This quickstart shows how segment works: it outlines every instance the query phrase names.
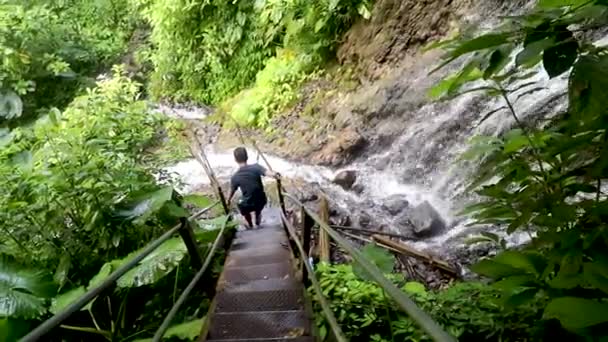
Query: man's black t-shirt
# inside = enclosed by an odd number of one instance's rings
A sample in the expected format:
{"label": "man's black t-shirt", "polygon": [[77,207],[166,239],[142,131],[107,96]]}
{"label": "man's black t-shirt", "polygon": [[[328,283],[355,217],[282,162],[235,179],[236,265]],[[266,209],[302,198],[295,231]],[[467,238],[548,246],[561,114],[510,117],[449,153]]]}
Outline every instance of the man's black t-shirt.
{"label": "man's black t-shirt", "polygon": [[252,210],[261,210],[266,203],[266,197],[261,177],[267,172],[260,164],[253,164],[251,165],[247,165],[240,167],[238,171],[231,177],[231,186],[233,192],[240,188],[242,196],[240,202],[241,207],[249,208]]}

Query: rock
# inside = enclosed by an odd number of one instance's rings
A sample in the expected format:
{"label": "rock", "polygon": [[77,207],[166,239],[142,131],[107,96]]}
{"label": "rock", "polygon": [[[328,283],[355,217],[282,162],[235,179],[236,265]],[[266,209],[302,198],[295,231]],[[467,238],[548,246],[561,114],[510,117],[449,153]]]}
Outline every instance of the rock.
{"label": "rock", "polygon": [[396,216],[403,212],[403,211],[409,207],[409,202],[401,195],[392,195],[384,201],[382,205],[382,209],[386,210],[392,215]]}
{"label": "rock", "polygon": [[341,171],[334,177],[333,182],[334,183],[341,186],[343,189],[347,190],[351,189],[357,178],[357,172],[353,170],[343,170],[345,171]]}
{"label": "rock", "polygon": [[409,220],[413,227],[413,231],[416,236],[423,237],[427,237],[434,236],[442,232],[446,228],[446,224],[442,217],[428,201],[425,201],[412,209],[409,216]]}
{"label": "rock", "polygon": [[338,166],[353,159],[363,148],[366,144],[365,138],[353,128],[347,127],[336,137],[327,142],[320,151],[317,152],[312,155],[310,162],[321,165],[330,166]]}
{"label": "rock", "polygon": [[364,213],[361,213],[358,218],[358,223],[359,227],[364,228],[370,227],[372,219],[371,218],[368,214]]}
{"label": "rock", "polygon": [[364,192],[365,188],[362,184],[356,183],[352,186],[351,190],[357,194],[362,194]]}

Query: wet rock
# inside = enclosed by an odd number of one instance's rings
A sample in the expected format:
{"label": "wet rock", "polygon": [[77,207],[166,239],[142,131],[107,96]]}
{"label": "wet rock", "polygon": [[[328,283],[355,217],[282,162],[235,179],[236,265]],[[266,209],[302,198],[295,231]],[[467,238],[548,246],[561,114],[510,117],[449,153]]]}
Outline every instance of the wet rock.
{"label": "wet rock", "polygon": [[365,188],[362,184],[356,183],[352,186],[351,190],[357,194],[362,194],[364,192]]}
{"label": "wet rock", "polygon": [[356,182],[357,178],[357,172],[353,170],[345,170],[340,172],[334,177],[333,182],[334,183],[340,186],[344,189],[347,190],[351,189],[354,183]]}
{"label": "wet rock", "polygon": [[393,195],[386,199],[382,205],[382,209],[386,210],[392,215],[398,215],[402,212],[409,207],[409,203],[403,196],[399,195]]}
{"label": "wet rock", "polygon": [[414,234],[420,237],[427,237],[434,236],[445,230],[446,224],[442,217],[428,201],[425,201],[412,209],[408,219],[411,222]]}
{"label": "wet rock", "polygon": [[367,228],[371,225],[372,221],[372,220],[371,216],[366,213],[361,213],[358,218],[358,226],[362,228]]}
{"label": "wet rock", "polygon": [[312,156],[311,161],[314,164],[330,166],[339,166],[351,160],[358,155],[366,144],[365,138],[353,128],[348,127],[338,134],[339,135],[331,140],[319,151]]}

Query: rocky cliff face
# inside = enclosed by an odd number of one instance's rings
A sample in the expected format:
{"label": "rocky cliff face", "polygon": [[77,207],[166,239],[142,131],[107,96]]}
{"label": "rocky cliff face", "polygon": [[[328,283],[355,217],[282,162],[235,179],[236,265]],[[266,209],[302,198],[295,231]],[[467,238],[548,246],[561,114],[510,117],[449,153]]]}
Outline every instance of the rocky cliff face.
{"label": "rocky cliff face", "polygon": [[[483,17],[484,21],[501,13],[509,12],[528,1],[467,0],[377,0],[370,20],[361,20],[346,34],[337,54],[338,65],[324,78],[312,81],[303,88],[300,101],[289,110],[272,121],[276,134],[259,135],[257,139],[264,150],[291,160],[334,167],[341,166],[368,152],[375,152],[390,144],[406,127],[399,124],[399,120],[427,103],[426,89],[439,79],[440,74],[428,78],[427,71],[429,66],[437,63],[440,51],[424,52],[422,47],[473,24]],[[220,146],[231,147],[238,143],[232,133],[221,135],[219,140]]]}

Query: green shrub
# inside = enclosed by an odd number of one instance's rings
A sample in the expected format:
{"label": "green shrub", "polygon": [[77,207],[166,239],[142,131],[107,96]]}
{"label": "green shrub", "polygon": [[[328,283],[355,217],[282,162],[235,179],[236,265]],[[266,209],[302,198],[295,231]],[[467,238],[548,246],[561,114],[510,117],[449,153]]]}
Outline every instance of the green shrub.
{"label": "green shrub", "polygon": [[261,127],[266,126],[273,114],[284,108],[291,102],[297,98],[297,86],[306,79],[308,73],[313,65],[312,58],[307,55],[295,55],[287,51],[280,51],[277,56],[269,59],[265,67],[257,74],[256,81],[253,87],[238,94],[231,102],[232,106],[227,109],[232,117],[241,125],[256,125]]}
{"label": "green shrub", "polygon": [[140,246],[157,233],[161,227],[155,226],[144,228],[115,218],[116,206],[132,193],[156,189],[153,170],[142,163],[144,151],[155,143],[158,131],[164,119],[149,112],[146,103],[138,100],[138,86],[117,70],[113,79],[100,82],[98,87],[77,98],[62,114],[56,109],[40,119],[31,127],[20,127],[6,134],[0,154],[0,220],[2,239],[2,252],[10,254],[27,263],[34,263],[51,268],[61,265],[60,259],[73,266],[75,271],[97,266],[105,259],[123,255],[127,252],[122,246]]}
{"label": "green shrub", "polygon": [[[317,0],[313,1],[289,0],[213,2],[205,0],[188,1],[156,0],[146,9],[146,15],[153,27],[152,39],[157,49],[153,57],[155,69],[151,82],[151,93],[158,98],[169,98],[177,100],[191,99],[210,104],[217,104],[234,95],[254,82],[259,71],[275,64],[281,68],[287,68],[284,62],[270,60],[280,48],[288,48],[304,56],[313,56],[316,64],[331,56],[339,38],[357,17],[358,13],[369,14],[367,0]],[[262,105],[271,96],[259,90],[254,93],[241,95],[257,97],[253,104]],[[248,115],[238,113],[237,117],[247,119]],[[276,104],[272,103],[269,107],[280,107],[282,103]],[[279,95],[279,103],[285,98]],[[269,71],[271,77],[275,72]]]}
{"label": "green shrub", "polygon": [[[507,233],[528,232],[531,243],[518,250],[504,251],[473,266],[472,270],[493,280],[493,286],[500,290],[502,306],[509,308],[540,300],[544,303],[543,318],[548,321],[559,321],[563,328],[588,340],[608,337],[608,259],[605,254],[608,243],[608,197],[605,192],[605,182],[608,175],[608,81],[608,49],[589,40],[590,34],[607,23],[608,3],[602,0],[592,1],[575,0],[567,1],[541,0],[530,13],[505,19],[505,23],[493,31],[473,38],[463,37],[443,43],[446,52],[443,66],[462,56],[470,54],[468,62],[463,68],[434,88],[432,93],[453,96],[466,92],[483,90],[490,96],[498,97],[504,106],[484,115],[483,120],[498,112],[504,112],[512,118],[515,127],[500,137],[476,137],[464,158],[482,162],[469,188],[480,194],[480,200],[462,214],[471,214],[477,224],[489,224],[503,228]],[[568,78],[566,114],[556,116],[551,124],[539,127],[524,120],[515,105],[518,100],[545,88],[534,79],[541,72],[551,78],[566,74]],[[512,54],[519,48],[512,68],[508,67]],[[480,87],[470,85],[474,81],[485,83]]]}
{"label": "green shrub", "polygon": [[[406,281],[402,275],[387,275],[393,282],[407,293],[421,308],[427,312],[451,334],[464,341],[515,341],[536,340],[536,334],[542,331],[538,321],[542,313],[538,304],[524,306],[516,310],[504,310],[496,301],[499,296],[499,291],[491,286],[475,282],[465,282],[452,284],[448,289],[439,291],[428,291],[419,283]],[[355,273],[351,265],[332,265],[320,263],[317,270],[323,293],[331,303],[332,310],[344,332],[351,341],[430,341],[431,339],[423,333],[411,319],[397,308],[396,304],[374,283],[363,280]],[[317,322],[321,335],[328,336],[330,329],[316,303]]]}
{"label": "green shrub", "polygon": [[[5,120],[18,118],[22,115],[32,117],[43,107],[62,107],[68,104],[81,87],[93,85],[88,77],[117,58],[125,49],[135,16],[125,1],[112,0],[91,2],[75,1],[19,1],[1,0],[0,5],[0,84],[0,104],[8,94],[23,105],[16,106],[11,104],[12,110],[6,112],[0,107],[0,126]],[[91,18],[104,18],[104,20],[91,20]]]}

